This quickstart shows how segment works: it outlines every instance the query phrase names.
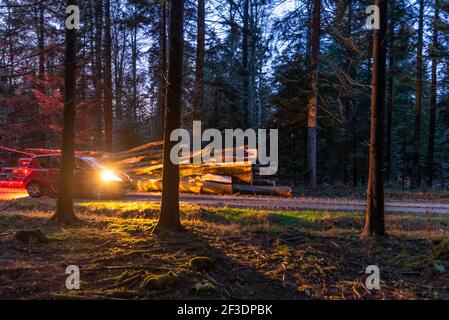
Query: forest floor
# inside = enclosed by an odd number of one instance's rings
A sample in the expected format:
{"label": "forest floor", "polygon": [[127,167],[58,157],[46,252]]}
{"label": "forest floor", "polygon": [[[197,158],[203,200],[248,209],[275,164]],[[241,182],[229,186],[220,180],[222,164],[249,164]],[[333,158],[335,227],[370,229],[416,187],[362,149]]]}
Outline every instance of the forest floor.
{"label": "forest floor", "polygon": [[[180,234],[155,235],[150,232],[158,215],[158,204],[150,202],[76,201],[76,212],[81,221],[77,226],[63,227],[48,222],[55,208],[54,199],[26,199],[12,202],[0,201],[0,299],[203,299],[449,299],[449,217],[428,215],[388,215],[386,219],[389,238],[375,242],[359,240],[364,216],[355,212],[271,211],[230,208],[226,207],[215,208],[189,204],[182,204],[182,221],[187,231]],[[38,228],[52,240],[48,243],[21,242],[15,238],[15,231],[22,228]],[[366,267],[374,264],[380,267],[381,290],[369,290],[365,285]],[[71,264],[80,267],[81,290],[67,290],[65,269]]]}

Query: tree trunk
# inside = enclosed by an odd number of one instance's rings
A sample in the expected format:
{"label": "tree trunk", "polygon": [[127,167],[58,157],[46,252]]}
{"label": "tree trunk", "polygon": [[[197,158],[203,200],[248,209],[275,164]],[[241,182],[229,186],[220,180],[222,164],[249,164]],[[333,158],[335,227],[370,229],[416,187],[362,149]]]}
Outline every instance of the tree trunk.
{"label": "tree trunk", "polygon": [[116,119],[122,120],[123,116],[122,95],[122,82],[124,70],[124,66],[126,47],[127,35],[125,30],[123,30],[122,35],[122,43],[120,48],[119,38],[117,34],[117,39],[114,48],[115,51],[114,56],[115,57],[114,62],[114,71],[115,93],[115,103]]}
{"label": "tree trunk", "polygon": [[194,85],[193,100],[193,120],[201,120],[202,116],[203,102],[203,84],[204,64],[205,42],[205,0],[198,0],[198,6],[197,29],[197,39],[196,62],[195,81]]}
{"label": "tree trunk", "polygon": [[[45,23],[44,25],[45,8],[44,4],[40,4],[39,9],[39,14],[38,19],[39,17],[38,30],[38,39],[39,61],[39,79],[44,81],[45,77]],[[39,105],[37,110],[39,122],[40,130],[40,143],[41,147],[46,148],[46,124],[45,117],[41,116],[41,112]]]}
{"label": "tree trunk", "polygon": [[307,150],[307,170],[309,177],[309,185],[315,189],[317,181],[317,126],[318,92],[318,64],[320,45],[321,4],[321,0],[313,0],[313,11],[312,34],[311,42],[312,42],[311,62],[310,71],[310,86],[311,94],[309,98],[308,113],[308,130],[307,137],[308,135]]}
{"label": "tree trunk", "polygon": [[249,37],[249,0],[244,0],[243,7],[243,20],[242,43],[242,97],[242,104],[243,124],[246,129],[249,125],[249,74],[248,65],[249,43],[248,39]]}
{"label": "tree trunk", "polygon": [[436,116],[436,108],[437,96],[436,92],[437,88],[437,82],[438,48],[438,32],[439,10],[439,0],[435,0],[434,27],[433,33],[431,54],[432,58],[431,77],[431,87],[430,108],[429,131],[429,136],[427,158],[427,186],[431,189],[433,182],[434,151],[435,145],[435,138]]}
{"label": "tree trunk", "polygon": [[393,106],[393,101],[394,69],[394,50],[394,22],[393,1],[390,10],[389,43],[389,59],[388,78],[387,101],[387,109],[386,148],[386,154],[385,158],[386,162],[386,178],[388,182],[391,179],[392,165],[392,128]]}
{"label": "tree trunk", "polygon": [[94,129],[94,144],[95,148],[100,148],[103,146],[102,137],[102,98],[103,94],[102,73],[102,36],[103,14],[103,4],[102,0],[96,0],[95,17],[95,23],[96,27],[95,34],[95,81],[94,104],[94,112],[93,116],[95,120]]}
{"label": "tree trunk", "polygon": [[372,89],[371,96],[371,121],[370,144],[370,154],[368,180],[367,201],[367,205],[365,225],[362,237],[385,236],[384,207],[384,184],[383,159],[384,129],[385,121],[384,117],[385,99],[385,81],[386,59],[386,45],[385,41],[387,22],[387,0],[376,0],[375,5],[379,8],[380,16],[380,29],[374,30],[373,45]]}
{"label": "tree trunk", "polygon": [[132,96],[131,107],[130,105],[131,110],[129,110],[130,114],[130,132],[133,132],[134,128],[137,124],[137,25],[138,24],[134,25],[131,37],[131,42],[132,52],[131,56],[132,62]]}
{"label": "tree trunk", "polygon": [[161,66],[159,94],[159,103],[158,110],[156,118],[157,135],[159,139],[163,139],[164,132],[165,107],[167,95],[167,32],[166,28],[167,24],[167,6],[164,2],[161,7],[160,28],[160,48],[161,60],[160,64]]}
{"label": "tree trunk", "polygon": [[173,163],[170,158],[170,152],[177,142],[170,141],[170,136],[172,131],[180,127],[181,113],[181,100],[183,73],[183,45],[184,41],[183,36],[184,4],[184,0],[170,0],[170,7],[169,48],[169,62],[168,77],[167,100],[165,111],[164,146],[163,171],[163,186],[160,218],[157,225],[155,231],[163,229],[174,231],[179,231],[183,230],[180,220],[179,211],[179,166]]}
{"label": "tree trunk", "polygon": [[[76,85],[76,29],[66,29],[65,73],[64,80],[64,126],[62,140],[62,149],[61,153],[62,157],[61,164],[60,182],[59,186],[56,212],[51,220],[61,223],[72,223],[77,220],[73,208],[73,190],[75,139],[75,107]],[[68,5],[76,5],[76,0],[68,0]]]}
{"label": "tree trunk", "polygon": [[44,4],[40,4],[39,8],[39,12],[38,35],[38,39],[39,61],[39,79],[43,80],[44,79],[45,67],[45,39],[44,34],[45,30],[44,19],[45,8]]}
{"label": "tree trunk", "polygon": [[414,136],[414,148],[412,180],[412,187],[415,188],[419,187],[421,182],[420,163],[421,130],[421,119],[422,97],[422,89],[423,67],[423,33],[424,11],[424,0],[419,0],[419,11],[418,32],[417,55],[417,64],[416,87],[415,121]]}
{"label": "tree trunk", "polygon": [[214,118],[213,116],[214,122],[213,120],[214,125],[213,127],[217,129],[219,129],[219,124],[220,126],[219,119],[219,88],[216,86],[214,89]]}
{"label": "tree trunk", "polygon": [[112,133],[113,127],[112,94],[112,71],[111,32],[111,22],[110,7],[111,5],[110,0],[105,0],[105,24],[104,47],[104,56],[105,60],[104,71],[104,91],[105,95],[104,114],[105,136],[105,151],[110,152],[112,151]]}

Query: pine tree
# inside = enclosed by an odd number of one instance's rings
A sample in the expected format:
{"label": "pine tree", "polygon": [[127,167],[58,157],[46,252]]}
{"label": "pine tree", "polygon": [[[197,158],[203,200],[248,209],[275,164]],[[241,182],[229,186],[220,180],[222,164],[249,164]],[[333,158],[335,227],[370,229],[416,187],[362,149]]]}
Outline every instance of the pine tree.
{"label": "pine tree", "polygon": [[[75,28],[70,29],[66,27],[66,43],[64,81],[64,121],[63,138],[61,156],[61,160],[60,183],[58,191],[57,208],[52,220],[59,223],[72,223],[77,220],[73,208],[73,182],[74,178],[75,130],[75,102],[76,80],[76,41],[77,41]],[[76,5],[76,0],[67,0],[67,6]]]}
{"label": "pine tree", "polygon": [[176,231],[182,231],[179,213],[179,166],[171,161],[170,156],[170,152],[176,143],[170,140],[170,136],[172,132],[180,127],[181,113],[181,100],[183,71],[183,48],[184,40],[183,31],[184,9],[184,0],[171,0],[170,5],[169,36],[169,56],[167,99],[165,111],[164,145],[163,166],[163,180],[161,210],[159,219],[155,231],[165,230]]}
{"label": "pine tree", "polygon": [[385,91],[386,61],[386,51],[387,5],[387,0],[376,0],[375,4],[379,10],[380,28],[374,30],[373,43],[373,57],[371,97],[371,118],[369,172],[368,183],[366,216],[363,237],[381,236],[385,236],[384,205],[384,183],[383,160],[384,137]]}

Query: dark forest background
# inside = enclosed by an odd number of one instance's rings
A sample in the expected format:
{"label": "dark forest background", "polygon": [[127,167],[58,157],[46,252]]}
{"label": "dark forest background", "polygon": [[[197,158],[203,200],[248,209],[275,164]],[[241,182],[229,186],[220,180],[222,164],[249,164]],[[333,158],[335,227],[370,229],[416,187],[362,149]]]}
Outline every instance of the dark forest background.
{"label": "dark forest background", "polygon": [[[183,127],[190,128],[193,119],[203,120],[203,128],[278,128],[280,153],[279,179],[295,185],[307,182],[307,116],[310,93],[310,57],[313,1],[257,0],[221,0],[203,1],[186,1],[185,14],[184,83],[182,113]],[[167,61],[167,20],[169,5],[163,1],[141,0],[79,0],[81,27],[78,33],[77,122],[76,144],[79,150],[123,150],[162,137]],[[445,0],[391,0],[388,16],[387,103],[385,122],[385,173],[388,185],[394,187],[409,187],[414,179],[418,187],[430,182],[439,189],[449,173],[449,3]],[[363,186],[367,183],[370,115],[372,32],[366,26],[366,9],[373,2],[362,0],[327,0],[322,3],[318,87],[318,115],[317,176],[319,184],[344,184],[350,186]],[[0,145],[19,148],[35,147],[60,149],[61,145],[63,102],[62,92],[63,76],[65,6],[58,0],[0,0]]]}

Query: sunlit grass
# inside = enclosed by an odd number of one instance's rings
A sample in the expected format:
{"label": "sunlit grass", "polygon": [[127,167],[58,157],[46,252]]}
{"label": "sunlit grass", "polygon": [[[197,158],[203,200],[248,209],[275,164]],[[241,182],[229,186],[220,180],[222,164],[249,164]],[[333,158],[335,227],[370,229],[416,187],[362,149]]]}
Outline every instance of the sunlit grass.
{"label": "sunlit grass", "polygon": [[[10,263],[4,267],[8,278],[14,277],[16,273],[23,277],[44,277],[58,293],[64,266],[71,264],[81,265],[87,274],[83,279],[84,295],[120,297],[147,297],[140,284],[143,279],[173,273],[176,277],[183,274],[194,256],[203,255],[215,257],[227,262],[213,278],[226,274],[220,283],[227,283],[229,277],[240,275],[242,268],[249,268],[243,279],[250,282],[248,290],[254,293],[261,289],[253,284],[265,283],[269,279],[282,282],[281,290],[291,287],[307,296],[330,299],[370,297],[359,282],[359,276],[367,264],[377,263],[387,270],[389,277],[401,278],[403,274],[420,275],[412,281],[420,283],[422,275],[443,282],[445,273],[437,270],[449,270],[447,257],[449,250],[447,237],[449,217],[425,215],[387,215],[386,222],[389,238],[375,242],[362,243],[359,237],[363,226],[364,216],[358,212],[281,211],[210,207],[182,203],[181,218],[189,233],[160,238],[151,232],[159,214],[159,204],[154,202],[126,201],[75,201],[75,210],[82,223],[75,226],[59,226],[48,223],[55,209],[55,199],[27,199],[17,202],[0,214],[0,227],[2,258]],[[199,274],[188,271],[188,276],[166,297],[189,297],[203,293],[226,296],[226,292]],[[26,243],[18,253],[15,248],[20,245],[14,239],[14,230],[21,228],[41,228],[48,237],[57,241],[29,249]],[[416,284],[410,285],[382,283],[385,289],[376,297],[415,298]],[[233,289],[242,290],[239,297],[247,297],[246,285]],[[131,281],[116,288],[102,289],[127,280]],[[14,289],[14,294],[30,289],[25,286]],[[153,292],[151,298],[160,298],[160,292]],[[262,274],[264,279],[247,280]],[[230,264],[239,271],[228,270]],[[44,295],[37,285],[34,290]],[[278,298],[273,292],[267,297]],[[233,281],[226,285],[233,286]]]}

